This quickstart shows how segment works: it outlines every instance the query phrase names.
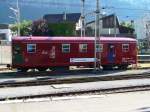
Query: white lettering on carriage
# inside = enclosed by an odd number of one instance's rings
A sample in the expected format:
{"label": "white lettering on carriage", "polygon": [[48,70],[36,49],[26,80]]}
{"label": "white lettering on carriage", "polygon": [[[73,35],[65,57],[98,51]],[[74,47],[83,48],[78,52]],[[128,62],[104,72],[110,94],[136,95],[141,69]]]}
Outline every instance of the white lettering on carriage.
{"label": "white lettering on carriage", "polygon": [[79,62],[94,62],[95,60],[95,58],[70,58],[70,62],[72,63]]}

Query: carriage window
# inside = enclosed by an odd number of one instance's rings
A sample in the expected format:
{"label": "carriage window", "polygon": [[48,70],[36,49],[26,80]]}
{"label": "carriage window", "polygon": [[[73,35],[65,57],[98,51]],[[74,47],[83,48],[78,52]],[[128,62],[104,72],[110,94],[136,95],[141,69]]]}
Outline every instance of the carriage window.
{"label": "carriage window", "polygon": [[129,44],[123,44],[122,47],[122,51],[124,52],[128,52],[129,50]]}
{"label": "carriage window", "polygon": [[87,44],[79,44],[79,50],[82,54],[83,53],[87,52]]}
{"label": "carriage window", "polygon": [[103,52],[103,44],[97,44],[96,47],[96,52]]}
{"label": "carriage window", "polygon": [[70,53],[70,44],[62,44],[62,52],[65,53]]}
{"label": "carriage window", "polygon": [[36,44],[27,44],[27,52],[30,53],[35,53],[36,51]]}
{"label": "carriage window", "polygon": [[21,47],[19,45],[15,45],[14,47],[13,45],[14,52],[12,53],[17,54],[21,54]]}

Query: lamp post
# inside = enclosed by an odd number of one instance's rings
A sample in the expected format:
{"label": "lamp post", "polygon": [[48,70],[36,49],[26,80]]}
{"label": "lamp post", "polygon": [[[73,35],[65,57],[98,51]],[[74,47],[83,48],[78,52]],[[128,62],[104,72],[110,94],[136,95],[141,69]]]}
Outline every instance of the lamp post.
{"label": "lamp post", "polygon": [[15,16],[16,17],[9,16],[9,18],[16,20],[18,28],[17,31],[17,35],[20,36],[20,12],[19,5],[19,1],[17,0],[16,8],[11,7],[8,9],[12,10]]}

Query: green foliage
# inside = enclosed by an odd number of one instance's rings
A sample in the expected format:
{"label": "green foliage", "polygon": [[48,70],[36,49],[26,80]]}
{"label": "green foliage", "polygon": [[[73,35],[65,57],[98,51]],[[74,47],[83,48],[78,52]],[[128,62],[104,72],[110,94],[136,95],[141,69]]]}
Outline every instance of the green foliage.
{"label": "green foliage", "polygon": [[18,26],[17,24],[14,24],[10,26],[11,31],[15,33],[16,34],[17,34],[17,30]]}
{"label": "green foliage", "polygon": [[[31,26],[32,22],[31,21],[27,21],[25,20],[21,22],[20,25],[20,35],[23,36],[27,36],[31,34]],[[18,28],[18,24],[13,24],[10,28],[13,32],[17,34]]]}
{"label": "green foliage", "polygon": [[133,22],[134,21],[128,22],[123,21],[122,24],[121,22],[119,27],[120,33],[129,34],[134,34],[134,30],[135,32]]}
{"label": "green foliage", "polygon": [[[30,21],[24,21],[20,23],[20,35],[23,36],[27,36],[31,35],[36,36],[74,36],[75,34],[75,23],[66,22],[60,23],[49,23],[49,24],[44,20],[36,20],[38,21],[34,21],[33,23]],[[15,24],[11,26],[11,30],[16,34],[17,34],[18,28],[18,24]]]}
{"label": "green foliage", "polygon": [[52,31],[54,36],[74,36],[75,34],[75,24],[73,23],[65,22],[63,23],[55,23],[51,24],[53,23],[49,24],[48,25],[49,30],[51,28]]}
{"label": "green foliage", "polygon": [[132,23],[130,22],[126,22],[124,21],[120,23],[120,25],[128,28],[132,28],[133,30],[134,27]]}
{"label": "green foliage", "polygon": [[21,25],[20,26],[20,30],[21,28],[20,33],[22,36],[27,36],[31,35],[31,26],[32,22],[30,21],[23,21]]}

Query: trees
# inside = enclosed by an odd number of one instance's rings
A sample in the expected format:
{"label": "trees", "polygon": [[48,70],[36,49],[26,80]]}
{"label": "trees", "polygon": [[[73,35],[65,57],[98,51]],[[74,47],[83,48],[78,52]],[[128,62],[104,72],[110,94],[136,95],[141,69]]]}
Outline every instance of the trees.
{"label": "trees", "polygon": [[75,35],[75,27],[74,23],[65,22],[61,23],[48,23],[44,20],[36,20],[38,21],[34,21],[32,24],[32,35],[35,36],[71,36]]}
{"label": "trees", "polygon": [[37,20],[39,21],[34,21],[32,25],[32,35],[35,36],[71,36],[75,35],[75,27],[74,23],[65,22],[61,23],[48,23],[44,20]]}
{"label": "trees", "polygon": [[119,25],[120,33],[130,34],[134,34],[135,29],[134,31],[134,25],[132,24],[133,22],[131,20],[131,23],[127,22],[125,22],[123,21],[120,25],[120,27]]}
{"label": "trees", "polygon": [[32,35],[35,36],[53,36],[53,32],[51,30],[48,26],[47,22],[45,20],[41,19],[41,20],[34,21],[32,24]]}
{"label": "trees", "polygon": [[[32,22],[31,21],[27,21],[25,20],[21,22],[20,25],[20,35],[23,36],[27,36],[31,35],[31,28]],[[10,28],[12,32],[15,32],[13,33],[17,34],[18,26],[18,24],[13,24]]]}
{"label": "trees", "polygon": [[52,30],[54,36],[74,36],[75,34],[75,27],[74,23],[66,22],[62,22],[64,23],[50,23],[48,24],[48,28]]}
{"label": "trees", "polygon": [[[37,36],[74,36],[75,34],[75,23],[66,22],[60,23],[47,23],[45,20],[41,19],[42,20],[32,21],[34,22],[30,21],[22,21],[20,24],[20,36],[30,36],[28,35]],[[13,24],[11,27],[12,33],[13,31],[16,35],[17,33],[18,24]]]}

